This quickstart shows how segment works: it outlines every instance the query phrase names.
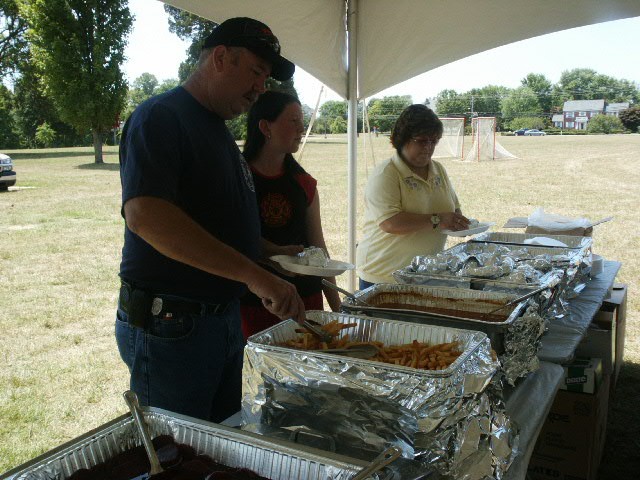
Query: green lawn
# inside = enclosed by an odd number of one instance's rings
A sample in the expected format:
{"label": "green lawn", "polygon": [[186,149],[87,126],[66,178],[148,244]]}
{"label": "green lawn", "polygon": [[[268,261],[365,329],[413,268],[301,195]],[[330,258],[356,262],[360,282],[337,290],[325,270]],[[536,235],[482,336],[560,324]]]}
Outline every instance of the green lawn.
{"label": "green lawn", "polygon": [[[91,148],[5,152],[14,158],[19,188],[0,194],[0,302],[1,358],[4,364],[0,372],[0,473],[127,411],[120,394],[128,387],[128,374],[118,355],[113,333],[123,221],[120,216],[120,190],[116,148],[106,147],[105,165],[94,165]],[[635,294],[640,283],[639,196],[640,135],[596,136],[498,137],[503,146],[520,158],[471,164],[450,160],[443,161],[456,188],[465,214],[483,221],[496,221],[496,228],[513,216],[526,216],[540,205],[550,212],[596,219],[614,214],[614,221],[594,228],[594,252],[624,263],[617,280],[630,284],[625,365],[609,416],[609,431],[601,478],[634,478],[639,470],[637,433],[640,429],[640,359],[639,302]],[[325,236],[333,258],[347,260],[346,136],[312,138],[304,154],[303,166],[318,179]],[[367,173],[374,165],[369,144],[359,140],[358,196],[361,200]],[[391,154],[388,137],[372,139],[377,163]],[[360,200],[357,221],[362,222],[362,205]],[[338,282],[347,287],[344,274]]]}

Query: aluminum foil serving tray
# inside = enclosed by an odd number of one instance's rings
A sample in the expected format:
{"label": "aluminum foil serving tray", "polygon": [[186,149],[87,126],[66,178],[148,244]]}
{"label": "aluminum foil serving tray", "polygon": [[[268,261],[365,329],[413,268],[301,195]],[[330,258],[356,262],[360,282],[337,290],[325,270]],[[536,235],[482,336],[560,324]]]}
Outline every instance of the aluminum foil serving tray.
{"label": "aluminum foil serving tray", "polygon": [[475,236],[469,241],[474,242],[509,244],[527,246],[532,246],[525,241],[542,237],[559,241],[565,244],[567,247],[554,247],[550,246],[547,248],[560,248],[581,249],[585,248],[591,250],[593,242],[591,237],[563,235],[537,234],[517,233],[509,232],[485,232]]}
{"label": "aluminum foil serving tray", "polygon": [[495,314],[501,318],[494,321],[481,319],[482,314],[490,311],[506,303],[518,295],[506,293],[421,285],[391,284],[376,284],[355,294],[355,298],[372,306],[364,306],[360,303],[347,299],[342,303],[341,308],[344,312],[447,327],[483,331],[489,336],[493,348],[500,354],[503,350],[503,336],[510,326],[523,314],[527,304],[526,300],[512,306],[506,307]]}
{"label": "aluminum foil serving tray", "polygon": [[[541,304],[533,300],[526,300],[502,310],[502,321],[488,321],[478,317],[478,313],[488,312],[516,297],[514,294],[463,289],[451,287],[437,287],[421,285],[391,284],[377,284],[354,295],[356,299],[368,303],[371,307],[363,306],[360,302],[347,299],[340,306],[346,312],[420,323],[481,331],[487,334],[493,348],[499,356],[502,370],[508,382],[513,385],[518,379],[537,369],[539,365],[537,354],[541,337],[545,328],[545,323],[541,313]],[[439,314],[428,310],[450,310],[449,314]],[[378,305],[392,305],[397,304],[406,308],[391,308]],[[539,301],[548,302],[540,296]]]}
{"label": "aluminum foil serving tray", "polygon": [[[342,330],[339,336],[349,335],[352,341],[380,341],[389,346],[407,344],[415,340],[432,344],[459,342],[461,354],[448,368],[432,371],[314,351],[306,351],[280,345],[299,336],[294,320],[282,322],[249,338],[245,350],[243,377],[242,427],[260,431],[277,429],[289,433],[299,430],[327,438],[327,443],[340,454],[367,460],[390,444],[401,448],[405,457],[431,463],[431,453],[462,442],[479,443],[481,435],[477,429],[455,427],[459,422],[467,422],[471,418],[466,414],[457,417],[463,404],[473,409],[498,368],[498,361],[491,355],[489,339],[483,332],[464,330],[378,318],[318,311],[307,311],[306,317],[323,325],[332,321],[355,325]],[[439,453],[434,461],[445,463],[451,468],[459,463],[460,451],[452,447],[451,455]],[[489,464],[497,459],[487,455]],[[446,431],[438,430],[445,424]]]}
{"label": "aluminum foil serving tray", "polygon": [[[348,480],[367,463],[327,452],[297,446],[288,442],[276,441],[250,433],[199,420],[150,407],[143,407],[144,416],[150,426],[152,437],[168,433],[179,443],[190,445],[200,454],[206,454],[215,461],[233,467],[244,467],[273,480],[305,479],[310,480]],[[5,474],[1,479],[12,480],[64,480],[80,468],[90,468],[107,460],[119,453],[142,443],[130,415],[124,415],[53,450]]]}

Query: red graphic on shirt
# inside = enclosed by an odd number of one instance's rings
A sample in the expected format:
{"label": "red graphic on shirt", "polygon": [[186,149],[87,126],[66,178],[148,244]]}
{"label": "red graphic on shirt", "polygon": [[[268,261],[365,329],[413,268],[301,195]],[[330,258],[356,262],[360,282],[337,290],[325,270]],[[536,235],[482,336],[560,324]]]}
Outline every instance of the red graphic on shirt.
{"label": "red graphic on shirt", "polygon": [[286,225],[292,217],[292,206],[286,197],[280,193],[269,193],[263,197],[260,206],[260,211],[262,219],[265,225],[271,227],[280,227]]}

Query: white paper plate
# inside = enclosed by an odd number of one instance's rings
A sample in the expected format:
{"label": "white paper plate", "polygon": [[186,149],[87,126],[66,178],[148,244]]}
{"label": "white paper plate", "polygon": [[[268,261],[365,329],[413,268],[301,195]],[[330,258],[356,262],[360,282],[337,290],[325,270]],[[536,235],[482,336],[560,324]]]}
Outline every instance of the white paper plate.
{"label": "white paper plate", "polygon": [[282,268],[291,272],[306,275],[328,277],[341,274],[348,270],[352,270],[356,267],[349,263],[332,260],[329,261],[326,267],[322,267],[305,265],[299,263],[300,261],[297,256],[279,255],[271,256],[270,259],[280,264]]}
{"label": "white paper plate", "polygon": [[464,230],[456,231],[447,230],[443,230],[442,233],[451,236],[459,237],[463,237],[478,234],[484,232],[489,229],[489,227],[495,224],[495,222],[480,222],[476,227]]}

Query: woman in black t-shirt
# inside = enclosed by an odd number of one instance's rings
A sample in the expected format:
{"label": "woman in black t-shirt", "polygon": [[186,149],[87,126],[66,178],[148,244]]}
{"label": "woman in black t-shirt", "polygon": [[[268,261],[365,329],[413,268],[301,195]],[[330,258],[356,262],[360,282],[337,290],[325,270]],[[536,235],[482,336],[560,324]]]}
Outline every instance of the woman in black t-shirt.
{"label": "woman in black t-shirt", "polygon": [[[247,136],[243,153],[252,170],[261,221],[262,238],[279,246],[295,245],[320,247],[327,251],[321,224],[319,200],[316,180],[295,161],[292,154],[298,150],[304,131],[302,108],[298,99],[285,93],[269,91],[260,96],[249,112],[247,127]],[[339,310],[340,300],[336,291],[322,286],[320,277],[299,275],[291,277],[271,270],[295,285],[308,310],[323,310],[323,291],[331,310]],[[250,293],[241,300],[242,328],[246,337],[280,322],[279,318],[268,312],[258,297]],[[335,284],[335,277],[327,278]]]}

